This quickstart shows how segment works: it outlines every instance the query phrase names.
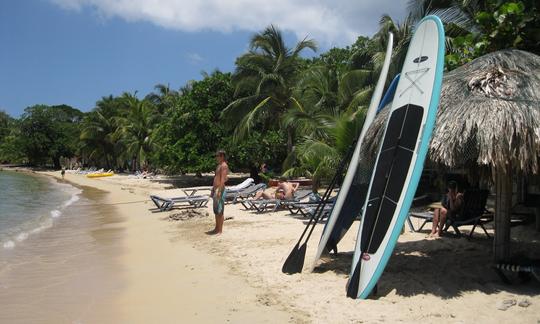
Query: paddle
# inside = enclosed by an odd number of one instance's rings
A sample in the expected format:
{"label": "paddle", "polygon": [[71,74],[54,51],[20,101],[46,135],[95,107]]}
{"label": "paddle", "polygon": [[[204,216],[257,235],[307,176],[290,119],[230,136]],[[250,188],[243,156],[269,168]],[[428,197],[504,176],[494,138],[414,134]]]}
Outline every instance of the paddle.
{"label": "paddle", "polygon": [[[356,143],[356,141],[354,141],[345,157],[341,161],[332,179],[330,184],[323,195],[309,221],[296,244],[285,261],[282,267],[282,272],[288,274],[300,273],[303,268],[308,241],[317,223],[322,216],[323,211],[328,199],[336,184],[337,180],[342,172],[347,162],[351,156]],[[300,244],[311,225],[312,227],[307,236],[304,243],[301,246]]]}

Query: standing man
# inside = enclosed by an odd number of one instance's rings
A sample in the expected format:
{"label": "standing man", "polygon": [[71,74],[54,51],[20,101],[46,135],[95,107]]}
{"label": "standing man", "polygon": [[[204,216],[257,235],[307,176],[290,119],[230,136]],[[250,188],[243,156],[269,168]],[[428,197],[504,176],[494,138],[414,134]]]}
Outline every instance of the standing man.
{"label": "standing man", "polygon": [[214,229],[207,234],[213,235],[222,233],[224,220],[225,190],[225,184],[228,179],[228,171],[229,173],[228,165],[226,161],[226,156],[225,151],[219,149],[216,153],[217,168],[216,168],[212,191],[211,195],[213,199],[213,212],[214,210],[216,224]]}

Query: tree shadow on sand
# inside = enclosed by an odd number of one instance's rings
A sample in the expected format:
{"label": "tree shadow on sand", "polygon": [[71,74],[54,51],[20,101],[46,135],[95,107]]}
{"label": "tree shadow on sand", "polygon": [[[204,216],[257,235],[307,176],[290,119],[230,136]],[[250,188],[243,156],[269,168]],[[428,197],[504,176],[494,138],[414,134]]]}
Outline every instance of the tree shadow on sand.
{"label": "tree shadow on sand", "polygon": [[[470,240],[463,238],[449,237],[433,240],[421,240],[398,243],[390,260],[378,284],[378,293],[375,298],[388,295],[395,290],[395,294],[403,296],[412,296],[420,294],[431,294],[446,299],[458,297],[467,292],[479,291],[488,295],[502,291],[519,294],[536,295],[540,292],[540,283],[534,280],[523,283],[518,280],[512,285],[503,284],[501,280],[492,267],[493,263],[491,251],[493,241],[477,236]],[[352,260],[353,252],[343,252],[336,255],[331,255],[313,271],[320,273],[328,271],[333,271],[339,274],[349,274]],[[533,243],[528,243],[526,248],[540,250],[540,245]]]}

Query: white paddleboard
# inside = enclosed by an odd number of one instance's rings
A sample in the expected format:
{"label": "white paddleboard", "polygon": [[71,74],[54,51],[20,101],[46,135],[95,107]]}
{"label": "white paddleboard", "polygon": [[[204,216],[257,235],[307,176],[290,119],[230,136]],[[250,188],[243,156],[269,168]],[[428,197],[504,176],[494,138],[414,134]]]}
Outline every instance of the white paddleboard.
{"label": "white paddleboard", "polygon": [[379,279],[392,253],[405,221],[421,175],[434,124],[439,100],[444,64],[444,44],[445,40],[443,25],[437,16],[427,16],[419,22],[412,37],[391,108],[375,165],[362,215],[362,221],[359,229],[347,291],[347,295],[352,298],[367,298]]}
{"label": "white paddleboard", "polygon": [[357,171],[359,162],[362,143],[367,132],[376,115],[382,95],[388,72],[391,60],[393,44],[393,34],[389,33],[388,42],[385,55],[385,59],[373,94],[367,111],[363,126],[347,171],[339,192],[330,215],[328,219],[322,234],[312,268],[315,267],[316,263],[327,248],[327,245],[337,222],[344,217],[352,217],[353,221],[358,215],[360,211],[358,208],[355,215],[344,215],[352,211],[347,211],[342,208],[345,202],[351,200],[351,198],[347,199],[349,194],[349,190]]}

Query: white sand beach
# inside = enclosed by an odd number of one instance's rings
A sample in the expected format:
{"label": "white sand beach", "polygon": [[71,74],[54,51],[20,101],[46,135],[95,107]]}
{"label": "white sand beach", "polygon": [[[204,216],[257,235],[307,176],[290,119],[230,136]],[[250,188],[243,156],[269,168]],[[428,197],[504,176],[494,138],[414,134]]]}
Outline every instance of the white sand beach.
{"label": "white sand beach", "polygon": [[[91,316],[89,322],[96,318],[101,322],[145,323],[152,322],[166,323],[187,322],[217,323],[230,322],[355,323],[395,322],[480,323],[540,323],[540,308],[539,283],[532,281],[528,284],[503,285],[491,267],[491,241],[478,234],[473,239],[446,237],[428,240],[425,233],[412,233],[407,230],[400,238],[393,257],[379,283],[378,296],[368,300],[354,300],[344,297],[357,222],[340,245],[341,250],[339,256],[326,258],[312,274],[309,270],[323,225],[317,227],[308,248],[303,274],[286,275],[281,272],[281,266],[308,220],[284,211],[259,214],[243,210],[240,205],[227,205],[224,214],[235,218],[225,222],[224,234],[210,237],[204,232],[213,228],[213,218],[210,207],[193,210],[174,209],[168,212],[152,212],[153,203],[147,198],[150,193],[163,192],[166,186],[144,179],[127,179],[124,175],[91,180],[82,175],[66,174],[66,180],[78,185],[97,188],[108,193],[105,199],[121,217],[121,221],[113,226],[123,228],[122,234],[116,238],[121,244],[116,261],[122,266],[119,275],[122,285],[112,297],[105,317]],[[530,234],[528,248],[538,248],[540,241],[538,233]],[[502,310],[504,301],[514,305]],[[59,172],[45,172],[52,176],[59,177]],[[97,306],[93,311],[94,315],[103,311]]]}

